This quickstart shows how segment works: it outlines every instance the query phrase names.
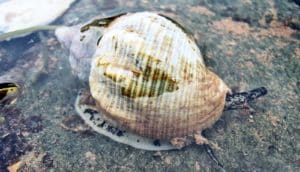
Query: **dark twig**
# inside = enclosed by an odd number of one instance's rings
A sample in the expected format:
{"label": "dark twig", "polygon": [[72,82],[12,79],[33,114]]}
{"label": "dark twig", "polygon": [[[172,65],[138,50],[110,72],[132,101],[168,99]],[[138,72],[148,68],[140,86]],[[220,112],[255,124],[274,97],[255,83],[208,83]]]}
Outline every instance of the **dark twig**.
{"label": "dark twig", "polygon": [[203,145],[204,147],[206,152],[209,156],[217,165],[222,171],[225,171],[224,167],[217,158],[214,153],[213,150],[209,144],[205,144]]}

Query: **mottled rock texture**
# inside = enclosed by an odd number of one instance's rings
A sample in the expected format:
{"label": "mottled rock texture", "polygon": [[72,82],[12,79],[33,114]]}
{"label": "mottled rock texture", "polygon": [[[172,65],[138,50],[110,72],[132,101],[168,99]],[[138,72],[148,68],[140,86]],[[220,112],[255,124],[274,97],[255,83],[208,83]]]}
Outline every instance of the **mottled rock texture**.
{"label": "mottled rock texture", "polygon": [[[264,86],[268,88],[269,94],[250,105],[256,110],[255,114],[242,110],[224,112],[222,118],[211,128],[206,130],[204,134],[213,144],[215,153],[227,171],[299,171],[300,157],[300,122],[299,115],[300,107],[299,103],[300,87],[300,6],[298,0],[271,0],[267,1],[253,0],[231,0],[215,1],[203,0],[199,1],[193,0],[132,1],[114,0],[86,0],[77,2],[54,24],[72,25],[84,22],[96,16],[104,16],[120,12],[149,10],[154,11],[163,11],[171,13],[176,20],[192,33],[204,56],[207,66],[221,77],[232,88],[239,90],[249,90],[257,87]],[[24,117],[39,116],[43,119],[38,125],[44,128],[24,136],[32,145],[34,151],[51,157],[51,165],[46,165],[46,170],[63,171],[69,170],[76,171],[216,171],[220,170],[204,151],[203,147],[194,145],[186,147],[182,150],[162,152],[150,152],[134,149],[125,145],[114,142],[107,138],[98,134],[85,134],[60,127],[63,121],[76,113],[73,106],[78,89],[85,87],[71,74],[68,62],[68,53],[53,38],[53,33],[49,32],[41,40],[45,46],[37,54],[47,50],[47,53],[42,53],[48,61],[44,70],[38,81],[29,85],[16,103]],[[8,57],[16,57],[11,55],[14,51],[14,46],[23,41],[17,39],[0,47],[0,66],[6,63],[13,67],[12,62]],[[35,169],[36,163],[26,160],[25,169]],[[1,68],[0,71],[2,75],[8,67]],[[30,36],[36,39],[37,33]],[[22,51],[17,57],[22,58]]]}

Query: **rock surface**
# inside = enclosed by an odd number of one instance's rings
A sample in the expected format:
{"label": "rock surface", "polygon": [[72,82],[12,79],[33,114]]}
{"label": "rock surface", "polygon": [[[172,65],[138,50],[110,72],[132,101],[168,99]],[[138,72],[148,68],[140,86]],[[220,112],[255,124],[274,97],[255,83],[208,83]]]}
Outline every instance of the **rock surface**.
{"label": "rock surface", "polygon": [[[263,1],[255,0],[251,1],[233,0],[216,1],[176,0],[149,1],[93,0],[77,1],[55,24],[73,25],[87,21],[97,15],[103,16],[126,11],[162,10],[171,13],[177,21],[186,27],[194,36],[204,56],[207,65],[225,81],[230,87],[240,90],[248,90],[262,86],[267,87],[269,94],[250,105],[256,110],[255,114],[242,110],[225,112],[220,120],[211,128],[206,130],[204,134],[214,145],[213,149],[227,171],[300,171],[300,155],[300,122],[299,118],[300,104],[300,32],[299,25],[300,7],[298,1],[283,1],[277,0]],[[45,37],[39,40],[44,44],[44,48],[38,50],[37,54],[42,53],[48,59],[46,68],[38,81],[26,87],[22,95],[17,101],[17,107],[24,118],[33,120],[33,116],[39,116],[42,120],[35,125],[43,127],[35,132],[25,132],[24,138],[27,144],[31,144],[32,149],[18,155],[25,164],[22,170],[34,169],[38,166],[37,162],[24,156],[37,151],[40,159],[49,159],[50,165],[44,164],[45,170],[64,171],[68,170],[77,171],[216,171],[220,170],[205,152],[203,147],[194,145],[186,147],[182,150],[157,153],[139,150],[114,142],[107,138],[96,133],[88,134],[74,130],[67,130],[60,126],[65,119],[76,114],[73,106],[78,90],[85,86],[72,75],[68,61],[68,53],[53,38],[53,32],[49,32]],[[16,47],[40,35],[32,33],[29,37],[0,43],[0,67],[5,63],[13,67],[13,61],[8,60]],[[12,57],[22,58],[23,52],[19,52]],[[4,68],[0,68],[0,74],[5,73]],[[7,119],[0,126],[6,126]],[[38,42],[28,45],[37,46]],[[12,166],[13,160],[7,163]],[[6,113],[1,111],[2,116]]]}

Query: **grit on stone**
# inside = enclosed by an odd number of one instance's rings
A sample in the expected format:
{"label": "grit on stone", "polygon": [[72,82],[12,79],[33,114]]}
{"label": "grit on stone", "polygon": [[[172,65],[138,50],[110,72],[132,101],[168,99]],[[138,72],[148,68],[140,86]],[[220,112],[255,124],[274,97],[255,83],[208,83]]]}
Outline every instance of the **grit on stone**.
{"label": "grit on stone", "polygon": [[[166,11],[172,14],[174,19],[192,33],[205,59],[205,64],[231,87],[242,91],[264,86],[268,89],[268,95],[259,99],[250,105],[257,111],[253,114],[246,110],[228,111],[224,112],[222,117],[209,129],[205,130],[204,134],[213,144],[214,152],[227,171],[300,171],[300,164],[300,121],[299,117],[300,105],[300,10],[299,1],[283,1],[275,0],[263,1],[255,0],[251,1],[235,0],[214,1],[178,0],[147,1],[100,0],[83,0],[75,2],[66,13],[53,23],[57,25],[72,25],[83,23],[96,16],[104,16],[131,11]],[[156,152],[138,150],[113,141],[106,137],[92,131],[75,116],[74,103],[78,90],[87,86],[72,75],[68,61],[68,52],[55,39],[52,31],[35,33],[26,37],[0,43],[0,75],[14,67],[17,61],[28,57],[29,52],[31,59],[43,57],[43,65],[35,64],[39,70],[30,70],[25,89],[14,105],[18,112],[17,117],[9,116],[7,110],[0,109],[1,127],[5,133],[1,133],[1,143],[9,138],[17,140],[15,148],[16,156],[6,156],[5,165],[25,171],[176,171],[220,171],[218,167],[208,156],[202,146],[192,145],[181,150]],[[8,120],[16,121],[14,124]],[[0,150],[2,156],[5,152]]]}

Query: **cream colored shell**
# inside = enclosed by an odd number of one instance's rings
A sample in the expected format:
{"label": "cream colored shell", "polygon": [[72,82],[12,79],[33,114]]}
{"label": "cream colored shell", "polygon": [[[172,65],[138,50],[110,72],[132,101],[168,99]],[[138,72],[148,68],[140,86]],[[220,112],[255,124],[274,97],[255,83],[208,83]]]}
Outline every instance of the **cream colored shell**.
{"label": "cream colored shell", "polygon": [[179,27],[171,21],[157,14],[148,12],[137,13],[124,15],[116,19],[108,25],[98,45],[96,53],[93,59],[89,80],[91,93],[97,103],[98,108],[105,111],[106,118],[114,122],[119,126],[129,130],[142,136],[161,139],[170,139],[176,137],[187,136],[210,126],[220,117],[224,106],[226,93],[230,90],[222,80],[217,76],[206,68],[199,50],[195,42]]}

